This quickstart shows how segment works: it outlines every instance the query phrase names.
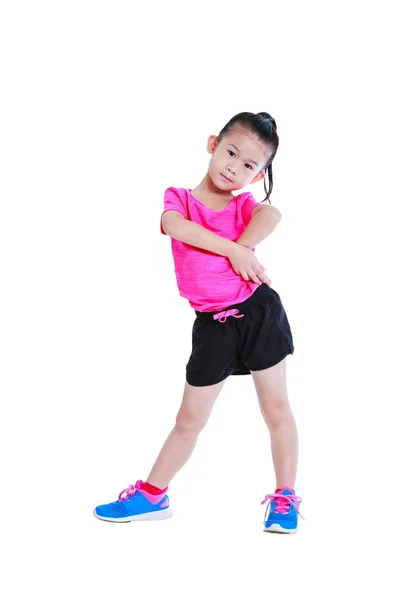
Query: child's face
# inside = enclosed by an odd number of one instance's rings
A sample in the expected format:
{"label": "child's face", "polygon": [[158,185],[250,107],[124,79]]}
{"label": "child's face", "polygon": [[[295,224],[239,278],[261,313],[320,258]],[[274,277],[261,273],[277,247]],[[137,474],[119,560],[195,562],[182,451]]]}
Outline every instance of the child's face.
{"label": "child's face", "polygon": [[209,174],[215,186],[222,191],[230,192],[241,189],[250,183],[254,183],[264,177],[264,172],[260,172],[272,155],[272,150],[254,134],[243,129],[235,128],[218,142],[217,136],[210,136],[208,143],[207,150],[212,156],[209,166]]}

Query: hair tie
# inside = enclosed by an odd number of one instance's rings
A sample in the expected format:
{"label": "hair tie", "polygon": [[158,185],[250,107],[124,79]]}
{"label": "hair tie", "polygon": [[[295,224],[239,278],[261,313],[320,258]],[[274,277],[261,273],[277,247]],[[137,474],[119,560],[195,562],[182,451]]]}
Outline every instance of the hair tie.
{"label": "hair tie", "polygon": [[268,121],[276,128],[276,122],[274,118],[268,113],[264,112],[260,112],[262,113],[258,113],[262,118]]}

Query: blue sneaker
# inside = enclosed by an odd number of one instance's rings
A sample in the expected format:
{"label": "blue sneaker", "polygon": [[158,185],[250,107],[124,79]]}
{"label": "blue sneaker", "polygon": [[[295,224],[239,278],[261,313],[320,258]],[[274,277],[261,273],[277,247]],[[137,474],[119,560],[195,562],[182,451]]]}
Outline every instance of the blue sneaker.
{"label": "blue sneaker", "polygon": [[[296,496],[292,490],[284,488],[278,493],[270,494],[266,496],[262,504],[268,502],[266,509],[264,520],[264,531],[274,533],[295,534],[297,531],[297,526],[299,511],[299,506],[302,499]],[[268,518],[265,522],[268,508],[270,509]]]}
{"label": "blue sneaker", "polygon": [[135,485],[131,485],[120,493],[117,501],[108,504],[97,506],[94,511],[94,516],[102,520],[117,522],[160,520],[166,519],[172,517],[172,511],[169,504],[169,498],[165,493],[158,495],[152,495],[142,489],[143,481],[137,481]]}

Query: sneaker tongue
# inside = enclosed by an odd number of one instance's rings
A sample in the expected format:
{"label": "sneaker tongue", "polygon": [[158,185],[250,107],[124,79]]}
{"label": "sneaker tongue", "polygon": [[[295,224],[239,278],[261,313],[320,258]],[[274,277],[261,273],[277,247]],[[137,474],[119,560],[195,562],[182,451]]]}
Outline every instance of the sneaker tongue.
{"label": "sneaker tongue", "polygon": [[280,493],[283,495],[293,495],[293,491],[288,489],[283,489]]}

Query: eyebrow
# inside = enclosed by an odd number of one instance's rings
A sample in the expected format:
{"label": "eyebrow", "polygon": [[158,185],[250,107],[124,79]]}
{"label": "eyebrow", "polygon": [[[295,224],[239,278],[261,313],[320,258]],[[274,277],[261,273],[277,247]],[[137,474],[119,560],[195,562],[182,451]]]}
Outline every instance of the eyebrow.
{"label": "eyebrow", "polygon": [[[230,143],[230,145],[234,148],[235,148],[236,151],[240,153],[240,151],[234,144]],[[250,159],[246,162],[250,162],[254,164],[258,167],[259,165],[253,160]]]}

